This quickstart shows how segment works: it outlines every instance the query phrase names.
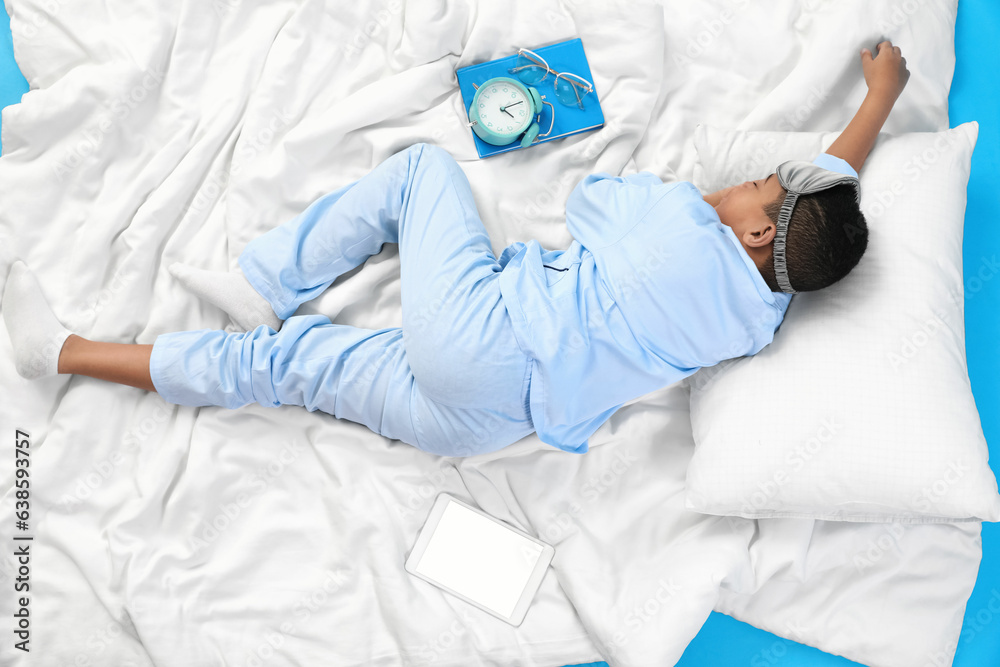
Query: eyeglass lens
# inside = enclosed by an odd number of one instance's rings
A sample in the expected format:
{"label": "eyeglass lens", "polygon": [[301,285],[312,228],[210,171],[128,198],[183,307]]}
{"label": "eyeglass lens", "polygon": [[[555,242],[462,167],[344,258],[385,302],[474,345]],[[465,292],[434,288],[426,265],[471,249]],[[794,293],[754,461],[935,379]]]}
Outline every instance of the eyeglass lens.
{"label": "eyeglass lens", "polygon": [[570,106],[576,105],[583,110],[583,100],[590,91],[590,86],[575,80],[564,74],[557,77],[555,84],[555,91],[558,100],[565,105]]}
{"label": "eyeglass lens", "polygon": [[583,100],[592,89],[591,85],[583,78],[571,73],[558,73],[550,68],[544,59],[524,49],[519,52],[515,66],[511,71],[517,75],[522,82],[529,84],[537,84],[544,80],[550,72],[557,76],[554,86],[557,99],[566,106],[576,106],[583,110]]}
{"label": "eyeglass lens", "polygon": [[524,82],[530,84],[536,84],[544,80],[549,71],[547,64],[544,60],[522,52],[518,56],[516,61],[515,70],[519,78]]}

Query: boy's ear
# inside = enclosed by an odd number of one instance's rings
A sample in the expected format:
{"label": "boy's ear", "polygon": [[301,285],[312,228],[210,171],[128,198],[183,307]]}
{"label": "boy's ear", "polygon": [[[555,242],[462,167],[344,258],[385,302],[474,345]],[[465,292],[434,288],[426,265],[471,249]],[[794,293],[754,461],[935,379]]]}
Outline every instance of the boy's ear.
{"label": "boy's ear", "polygon": [[755,222],[755,224],[747,228],[744,234],[743,242],[748,246],[753,247],[762,247],[771,243],[776,235],[776,224],[766,215],[761,215]]}

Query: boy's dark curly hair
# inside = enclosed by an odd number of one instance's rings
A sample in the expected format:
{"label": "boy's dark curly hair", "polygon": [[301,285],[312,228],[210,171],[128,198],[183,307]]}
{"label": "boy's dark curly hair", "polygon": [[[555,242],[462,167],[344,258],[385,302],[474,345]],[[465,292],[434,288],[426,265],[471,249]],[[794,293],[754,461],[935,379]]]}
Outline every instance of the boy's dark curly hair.
{"label": "boy's dark curly hair", "polygon": [[[866,220],[855,199],[854,189],[849,185],[843,184],[823,191],[799,196],[789,222],[786,240],[786,267],[791,285],[798,292],[819,290],[840,280],[856,266],[865,252],[868,242],[868,228]],[[773,292],[781,292],[775,277],[772,253],[761,268],[762,275]],[[764,207],[764,211],[773,222],[777,223],[784,195]]]}

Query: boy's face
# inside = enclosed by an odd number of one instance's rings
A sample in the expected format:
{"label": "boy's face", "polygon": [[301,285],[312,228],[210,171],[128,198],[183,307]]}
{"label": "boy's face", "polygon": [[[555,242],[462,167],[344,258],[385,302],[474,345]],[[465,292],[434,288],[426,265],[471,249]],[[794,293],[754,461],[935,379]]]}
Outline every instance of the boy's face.
{"label": "boy's face", "polygon": [[786,190],[781,186],[776,173],[767,177],[743,183],[724,190],[721,200],[715,207],[722,223],[730,227],[759,267],[770,253],[770,247],[776,232],[775,223],[764,213],[764,206],[782,197]]}

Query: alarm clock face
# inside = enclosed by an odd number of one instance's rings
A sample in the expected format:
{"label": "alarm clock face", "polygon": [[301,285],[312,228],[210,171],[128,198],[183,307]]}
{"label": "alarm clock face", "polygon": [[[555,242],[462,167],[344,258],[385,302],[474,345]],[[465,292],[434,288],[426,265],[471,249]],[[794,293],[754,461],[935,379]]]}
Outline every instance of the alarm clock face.
{"label": "alarm clock face", "polygon": [[487,85],[480,89],[477,113],[482,126],[497,134],[513,138],[522,133],[532,122],[532,101],[521,88],[507,83],[499,82]]}

